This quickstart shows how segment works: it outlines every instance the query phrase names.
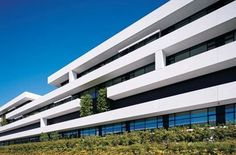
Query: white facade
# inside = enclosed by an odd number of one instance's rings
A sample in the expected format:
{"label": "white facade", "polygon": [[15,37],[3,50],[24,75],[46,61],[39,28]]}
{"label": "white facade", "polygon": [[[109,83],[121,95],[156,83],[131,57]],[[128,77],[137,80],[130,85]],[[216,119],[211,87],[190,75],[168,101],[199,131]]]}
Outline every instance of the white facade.
{"label": "white facade", "polygon": [[[190,124],[197,123],[191,120],[193,111],[206,108],[210,116],[206,116],[207,123],[215,122],[215,124],[228,122],[227,107],[236,103],[236,78],[231,75],[236,75],[236,1],[232,0],[225,1],[213,0],[171,0],[114,36],[48,77],[48,83],[58,87],[50,93],[40,96],[30,93],[24,93],[2,106],[0,112],[2,118],[10,121],[8,124],[0,127],[0,143],[14,144],[14,140],[38,136],[42,133],[57,131],[62,134],[68,131],[77,130],[79,137],[87,128],[96,128],[99,135],[104,135],[103,126],[117,123],[126,124],[126,131],[134,130],[131,124],[135,124],[135,120],[149,118],[157,118],[162,117],[162,127],[171,127],[171,116],[176,117],[174,125],[185,125],[189,123],[177,124],[177,117],[178,113],[186,112],[191,115]],[[111,110],[106,112],[80,118],[79,114],[80,108],[80,97],[88,90],[95,91],[91,94],[96,100],[96,91],[102,86],[107,88],[107,96],[111,101]],[[213,121],[209,119],[211,115],[208,111],[215,109]],[[236,111],[233,119],[235,120]]]}

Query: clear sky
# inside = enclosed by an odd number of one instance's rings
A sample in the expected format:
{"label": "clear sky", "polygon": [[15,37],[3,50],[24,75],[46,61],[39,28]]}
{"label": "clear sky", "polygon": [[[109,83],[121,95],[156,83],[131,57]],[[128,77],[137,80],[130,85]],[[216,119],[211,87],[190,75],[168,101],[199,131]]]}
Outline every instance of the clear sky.
{"label": "clear sky", "polygon": [[47,77],[64,66],[93,48],[147,14],[166,2],[168,0],[0,0],[0,88],[0,106],[26,90],[27,91],[42,95],[54,89],[55,88],[47,84]]}

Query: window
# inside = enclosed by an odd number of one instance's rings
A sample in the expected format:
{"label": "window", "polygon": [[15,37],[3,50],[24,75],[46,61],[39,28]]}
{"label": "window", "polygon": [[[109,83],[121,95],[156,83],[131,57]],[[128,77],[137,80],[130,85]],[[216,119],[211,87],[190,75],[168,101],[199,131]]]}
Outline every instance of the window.
{"label": "window", "polygon": [[108,80],[110,81],[106,82],[105,86],[106,84],[106,87],[112,86],[112,80]]}
{"label": "window", "polygon": [[175,116],[175,124],[176,126],[180,126],[189,125],[190,123],[190,112],[184,112],[182,113],[177,113]]}
{"label": "window", "polygon": [[206,15],[207,14],[206,10],[202,10],[204,11],[201,11],[197,13],[190,17],[191,19],[189,20],[193,21],[198,19]]}
{"label": "window", "polygon": [[178,53],[175,58],[175,62],[177,62],[185,59],[190,57],[189,50],[185,50],[185,51]]}
{"label": "window", "polygon": [[191,48],[190,52],[191,56],[192,56],[202,53],[207,50],[207,45],[208,44],[204,43],[202,44],[201,44],[192,48]]}
{"label": "window", "polygon": [[207,109],[203,109],[199,110],[196,110],[191,112],[191,124],[204,124],[208,122],[207,117]]}
{"label": "window", "polygon": [[166,63],[168,65],[175,63],[175,57],[173,56],[169,56],[168,58],[167,56]]}
{"label": "window", "polygon": [[134,74],[135,74],[135,77],[139,76],[143,74],[144,74],[144,68],[142,68],[137,70],[136,70]]}
{"label": "window", "polygon": [[150,118],[146,119],[146,129],[153,129],[157,128],[157,118],[153,117],[155,118]]}
{"label": "window", "polygon": [[186,18],[188,19],[185,19],[181,21],[175,25],[175,29],[178,29],[188,24],[189,22],[190,24],[190,18]]}
{"label": "window", "polygon": [[145,67],[145,73],[151,72],[151,71],[155,70],[155,64],[151,64]]}
{"label": "window", "polygon": [[79,133],[78,130],[73,130],[71,131],[63,132],[62,135],[63,138],[75,138],[79,137]]}
{"label": "window", "polygon": [[132,121],[130,124],[130,131],[138,130],[142,130],[151,129],[161,128],[163,127],[163,123],[162,116],[158,116],[160,117],[154,117],[143,119]]}
{"label": "window", "polygon": [[157,119],[158,128],[163,128],[163,117],[162,116],[158,116]]}
{"label": "window", "polygon": [[81,137],[86,136],[92,136],[99,135],[99,131],[98,128],[90,128],[88,129],[83,129],[80,131]]}
{"label": "window", "polygon": [[236,31],[235,30],[229,33],[225,34],[224,34],[220,36],[205,42],[193,47],[186,49],[175,54],[171,55],[167,57],[166,58],[166,64],[169,65],[177,62],[183,60],[201,53],[205,52],[209,50],[211,50],[217,47],[219,47],[228,43],[235,41],[235,35]]}
{"label": "window", "polygon": [[233,104],[234,105],[229,105],[225,106],[226,123],[234,123],[235,121],[235,105]]}
{"label": "window", "polygon": [[232,33],[227,34],[224,38],[225,44],[229,43],[234,41],[234,34]]}
{"label": "window", "polygon": [[215,126],[216,124],[216,108],[214,107],[212,108],[208,108],[208,120],[209,124]]}
{"label": "window", "polygon": [[175,116],[176,115],[172,114],[170,115],[169,116],[169,127],[174,127],[175,125]]}
{"label": "window", "polygon": [[105,135],[112,134],[121,133],[126,131],[125,124],[123,123],[116,123],[118,124],[114,124],[103,126],[102,129],[102,135],[104,136]]}
{"label": "window", "polygon": [[211,40],[213,41],[209,41],[207,44],[207,50],[210,50],[216,48],[216,44],[215,40]]}
{"label": "window", "polygon": [[236,40],[236,30],[234,33],[234,40]]}
{"label": "window", "polygon": [[113,85],[117,84],[121,82],[121,78],[119,77],[113,80]]}

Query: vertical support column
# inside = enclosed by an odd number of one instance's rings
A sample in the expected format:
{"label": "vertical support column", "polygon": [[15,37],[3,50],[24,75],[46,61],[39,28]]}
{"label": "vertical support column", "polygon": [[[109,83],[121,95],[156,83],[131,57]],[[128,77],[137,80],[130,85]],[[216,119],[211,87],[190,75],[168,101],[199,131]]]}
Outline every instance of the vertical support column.
{"label": "vertical support column", "polygon": [[130,132],[130,121],[126,121],[125,124],[126,132]]}
{"label": "vertical support column", "polygon": [[41,128],[47,126],[47,119],[43,118],[41,118],[40,121],[40,126]]}
{"label": "vertical support column", "polygon": [[155,55],[155,68],[156,70],[163,69],[166,65],[166,57],[163,51],[164,50],[160,50],[156,52]]}
{"label": "vertical support column", "polygon": [[102,136],[102,126],[99,126],[98,129],[99,131],[98,132],[99,136]]}
{"label": "vertical support column", "polygon": [[71,82],[77,79],[77,73],[73,71],[70,71],[69,74],[69,82]]}
{"label": "vertical support column", "polygon": [[217,106],[216,109],[216,124],[219,125],[225,124],[225,106],[224,105],[222,106]]}
{"label": "vertical support column", "polygon": [[169,127],[169,115],[164,115],[163,118],[163,127],[166,129],[170,128]]}

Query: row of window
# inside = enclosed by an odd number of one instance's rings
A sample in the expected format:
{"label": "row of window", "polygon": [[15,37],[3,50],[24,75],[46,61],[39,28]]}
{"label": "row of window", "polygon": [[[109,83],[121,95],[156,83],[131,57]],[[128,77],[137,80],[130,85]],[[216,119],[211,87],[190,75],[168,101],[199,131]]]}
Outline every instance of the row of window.
{"label": "row of window", "polygon": [[[81,77],[103,66],[125,55],[131,52],[156,40],[163,36],[172,32],[194,21],[216,10],[235,0],[225,0],[223,1],[219,1],[204,9],[196,13],[191,16],[186,18],[175,24],[161,31],[161,35],[159,32],[145,39],[126,49],[111,57],[107,59],[95,66],[81,73],[77,74],[77,78]],[[62,83],[62,86],[68,83],[68,81],[66,81]]]}
{"label": "row of window", "polygon": [[[113,134],[122,133],[126,131],[147,130],[155,129],[160,128],[166,127],[183,126],[188,126],[190,127],[195,124],[202,125],[209,125],[214,126],[221,122],[217,122],[217,117],[222,117],[222,113],[218,112],[218,114],[217,115],[216,108],[217,107],[210,107],[212,108],[207,108],[189,111],[185,112],[170,114],[171,115],[160,116],[142,119],[127,122],[112,124],[106,125],[101,127],[101,136],[104,136],[109,134]],[[224,120],[223,122],[228,123],[235,123],[236,121],[236,104],[232,104],[230,105],[219,107],[225,111]],[[92,136],[99,135],[99,127],[95,127],[95,128],[84,129],[80,130],[80,135],[81,137],[86,136]],[[164,117],[169,118],[164,120]],[[167,126],[163,125],[167,123]]]}
{"label": "row of window", "polygon": [[130,72],[113,79],[110,80],[104,83],[100,84],[97,86],[84,91],[79,93],[79,94],[76,95],[79,97],[80,97],[86,94],[89,94],[93,97],[91,98],[96,98],[98,93],[98,91],[100,88],[104,88],[120,83],[131,79],[147,73],[155,70],[155,63],[152,63],[147,65],[143,67],[142,67]]}
{"label": "row of window", "polygon": [[124,75],[118,76],[120,77],[115,78],[97,86],[84,91],[79,93],[80,94],[74,95],[72,96],[74,97],[69,97],[58,102],[54,102],[54,103],[48,105],[23,115],[23,116],[16,119],[13,119],[9,120],[9,123],[15,122],[16,121],[27,117],[38,113],[52,108],[57,106],[68,102],[73,100],[74,99],[78,98],[86,94],[90,94],[91,95],[93,99],[97,99],[96,98],[98,94],[98,90],[101,88],[102,88],[117,84],[124,81],[128,80],[141,75],[152,71],[155,70],[155,63],[152,63],[145,66],[130,72]]}
{"label": "row of window", "polygon": [[216,124],[216,109],[215,107],[213,108],[203,109],[191,111],[179,113],[169,115],[169,127],[177,126],[181,126],[197,124],[207,124],[215,126]]}
{"label": "row of window", "polygon": [[169,65],[177,62],[188,58],[202,53],[213,49],[224,45],[232,42],[236,40],[236,30],[235,30],[228,33],[224,34],[220,36],[210,40],[202,43],[190,48],[184,50],[172,55],[167,57],[166,60],[166,64]]}
{"label": "row of window", "polygon": [[143,119],[132,121],[130,123],[130,131],[140,130],[153,129],[159,128],[163,128],[163,117],[161,116],[157,116],[159,117],[153,117],[145,119]]}
{"label": "row of window", "polygon": [[204,16],[205,16],[210,13],[228,4],[233,1],[235,0],[219,0],[219,1],[196,13],[188,17],[173,25],[165,29],[161,32],[161,36],[165,36],[165,35],[170,33],[190,23]]}
{"label": "row of window", "polygon": [[[117,134],[125,132],[140,130],[149,130],[166,127],[165,128],[177,126],[188,126],[190,127],[195,124],[206,125],[210,125],[214,126],[218,124],[225,123],[236,123],[236,104],[231,104],[224,106],[207,108],[195,110],[183,112],[166,115],[153,117],[142,119],[124,122],[112,124],[105,125],[97,127],[75,130],[60,132],[61,138],[74,138],[88,136],[96,136],[100,135],[103,136],[111,134]],[[13,144],[30,142],[35,141],[39,141],[38,135],[34,137],[24,138],[10,141],[0,142],[0,145],[6,145]],[[223,118],[223,122],[219,122],[219,118]]]}
{"label": "row of window", "polygon": [[159,32],[139,42],[134,45],[130,46],[132,47],[126,48],[126,49],[111,57],[107,59],[95,66],[94,66],[91,68],[81,73],[77,74],[77,78],[81,77],[101,67],[121,57],[141,47],[146,45],[151,42],[159,38],[160,34]]}
{"label": "row of window", "polygon": [[[32,100],[28,100],[30,101],[27,101],[21,104],[20,105],[13,108],[4,113],[0,116],[1,118],[5,117],[5,115],[23,106],[31,102],[32,102]],[[17,121],[19,119],[18,117]]]}

